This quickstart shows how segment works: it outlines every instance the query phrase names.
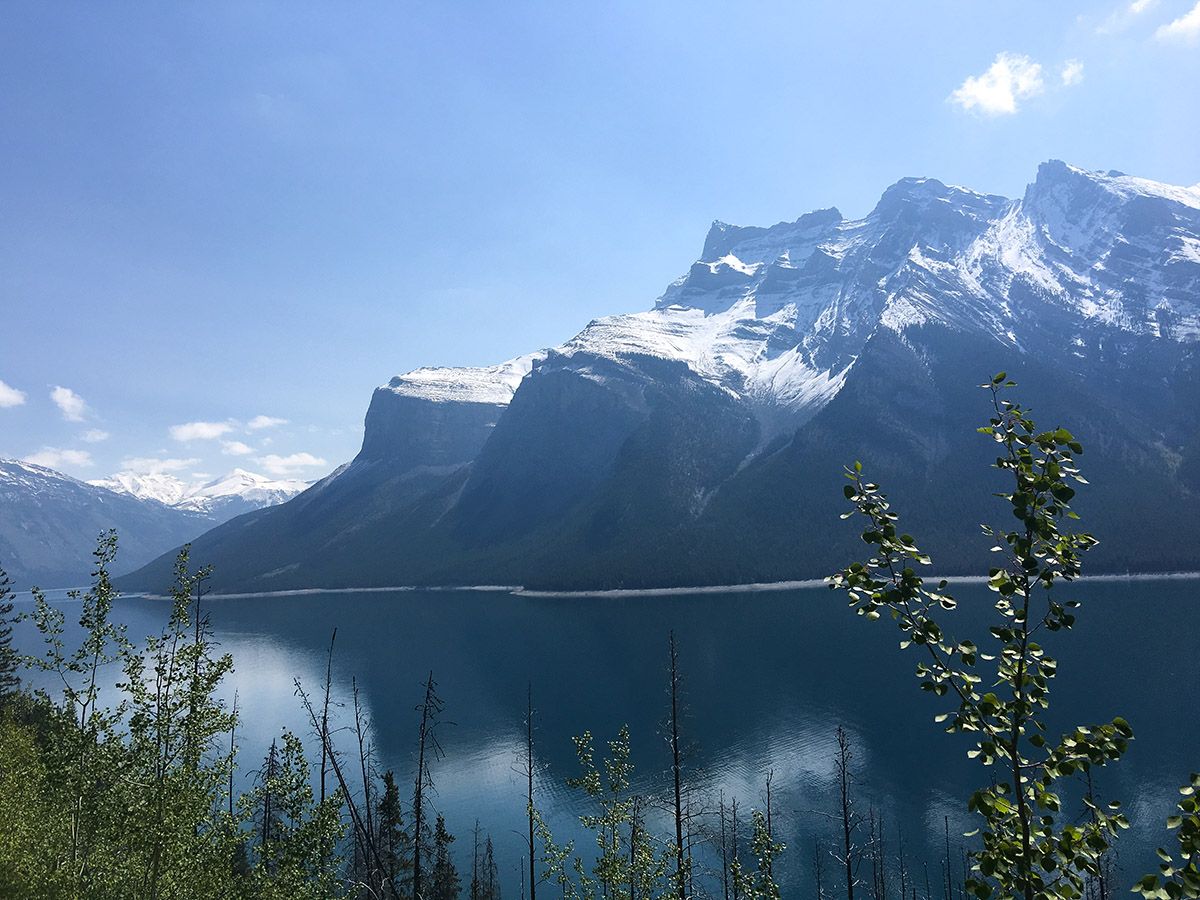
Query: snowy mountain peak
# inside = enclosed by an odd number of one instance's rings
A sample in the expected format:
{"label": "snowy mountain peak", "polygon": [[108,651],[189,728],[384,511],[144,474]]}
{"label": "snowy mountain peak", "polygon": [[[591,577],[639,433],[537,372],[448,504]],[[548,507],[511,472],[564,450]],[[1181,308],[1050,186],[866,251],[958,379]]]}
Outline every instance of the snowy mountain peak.
{"label": "snowy mountain peak", "polygon": [[[676,361],[776,422],[782,409],[793,426],[835,396],[865,345],[880,328],[899,333],[931,324],[984,335],[1010,348],[1027,349],[1065,328],[1073,342],[1101,346],[1109,333],[1185,342],[1200,340],[1200,192],[1115,172],[1097,173],[1053,161],[1043,164],[1020,201],[977,192],[929,178],[904,178],[889,187],[869,215],[848,221],[835,209],[820,210],[768,227],[712,223],[701,258],[665,290],[651,311],[599,318],[550,354],[556,365],[572,365],[586,378],[603,379],[591,362],[599,358],[633,372],[648,358]],[[546,354],[535,354],[491,368],[423,369],[392,379],[386,390],[436,401],[506,404],[527,374],[541,366]]]}
{"label": "snowy mountain peak", "polygon": [[254,509],[283,502],[306,489],[311,483],[292,479],[277,480],[236,467],[225,475],[207,482],[188,482],[167,473],[139,473],[128,471],[119,472],[107,478],[87,482],[92,485],[178,509],[187,510],[224,518]]}
{"label": "snowy mountain peak", "polygon": [[1105,172],[1091,171],[1070,165],[1060,160],[1051,160],[1039,165],[1036,179],[1026,190],[1025,203],[1032,208],[1047,202],[1063,202],[1064,196],[1072,196],[1078,205],[1104,203],[1120,204],[1141,198],[1162,200],[1200,211],[1200,185],[1188,187],[1170,185],[1112,170]]}
{"label": "snowy mountain peak", "polygon": [[521,381],[534,365],[544,357],[544,353],[532,353],[493,366],[483,367],[423,367],[394,377],[381,388],[399,396],[407,396],[437,402],[458,402],[507,405]]}

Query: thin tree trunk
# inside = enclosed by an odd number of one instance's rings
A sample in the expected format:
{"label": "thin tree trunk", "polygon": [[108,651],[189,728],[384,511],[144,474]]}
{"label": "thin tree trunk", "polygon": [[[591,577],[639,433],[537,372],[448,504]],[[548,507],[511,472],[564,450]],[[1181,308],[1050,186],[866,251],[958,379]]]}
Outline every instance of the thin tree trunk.
{"label": "thin tree trunk", "polygon": [[321,803],[324,803],[326,796],[326,787],[328,768],[328,750],[325,738],[328,734],[328,724],[332,679],[332,657],[337,630],[336,626],[332,632],[329,648],[327,654],[327,667],[324,691],[322,713],[320,727],[322,738],[322,751],[320,771],[319,798]]}
{"label": "thin tree trunk", "polygon": [[723,789],[720,794],[719,807],[720,833],[720,849],[722,865],[722,874],[723,896],[724,900],[730,900],[728,849],[726,831],[726,821],[724,795]]}
{"label": "thin tree trunk", "polygon": [[536,900],[535,851],[534,847],[535,833],[535,813],[533,788],[534,763],[532,689],[531,682],[527,687],[527,791],[528,834],[529,850],[529,900]]}
{"label": "thin tree trunk", "polygon": [[423,792],[426,776],[425,762],[426,744],[430,722],[430,716],[433,700],[433,674],[430,670],[426,685],[425,699],[422,705],[422,717],[419,731],[418,752],[418,767],[414,789],[413,900],[424,900],[422,892],[422,856],[421,852],[423,817]]}
{"label": "thin tree trunk", "polygon": [[676,892],[678,900],[687,900],[686,870],[684,855],[681,774],[681,756],[679,738],[679,696],[680,676],[678,668],[678,655],[674,632],[670,631],[669,640],[670,664],[671,734],[672,766],[674,793],[674,807],[676,842]]}

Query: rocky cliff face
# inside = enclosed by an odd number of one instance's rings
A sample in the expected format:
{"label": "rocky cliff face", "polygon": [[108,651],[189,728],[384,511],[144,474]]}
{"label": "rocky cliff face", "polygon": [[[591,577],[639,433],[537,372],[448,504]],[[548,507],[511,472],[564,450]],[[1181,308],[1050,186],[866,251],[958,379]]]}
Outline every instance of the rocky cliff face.
{"label": "rocky cliff face", "polygon": [[[394,378],[373,397],[362,452],[346,470],[299,498],[235,528],[218,529],[196,545],[226,585],[250,589],[317,585],[494,582],[581,586],[718,583],[822,575],[853,549],[853,532],[837,529],[841,464],[859,457],[895,480],[951,571],[978,561],[957,536],[971,533],[988,510],[969,498],[989,495],[988,452],[972,430],[988,411],[972,387],[1001,367],[1016,374],[1036,411],[1089,437],[1093,488],[1084,503],[1110,539],[1098,559],[1112,569],[1195,566],[1200,559],[1178,541],[1161,550],[1155,511],[1191,521],[1200,469],[1200,362],[1200,191],[1050,162],[1042,166],[1022,199],[1010,200],[927,179],[904,179],[887,190],[869,216],[853,221],[827,209],[767,228],[713,224],[699,259],[647,311],[598,319],[560,347],[487,369],[425,369]],[[130,582],[145,585],[165,572],[161,561]]]}

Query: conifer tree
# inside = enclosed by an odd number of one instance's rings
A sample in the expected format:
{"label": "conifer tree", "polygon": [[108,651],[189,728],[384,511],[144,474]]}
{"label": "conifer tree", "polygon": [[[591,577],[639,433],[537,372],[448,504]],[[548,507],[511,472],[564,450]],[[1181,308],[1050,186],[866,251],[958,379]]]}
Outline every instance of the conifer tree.
{"label": "conifer tree", "polygon": [[4,570],[0,567],[0,705],[2,705],[6,697],[18,690],[19,682],[17,673],[19,660],[12,646],[12,628],[14,607],[12,599],[11,583]]}
{"label": "conifer tree", "polygon": [[486,838],[480,878],[481,884],[480,896],[481,900],[501,900],[501,892],[498,868],[495,858],[492,838],[489,833]]}
{"label": "conifer tree", "polygon": [[431,889],[432,900],[458,900],[461,890],[461,881],[450,854],[449,846],[456,838],[446,830],[444,816],[439,813],[436,819],[433,842],[433,853],[434,853]]}
{"label": "conifer tree", "polygon": [[392,770],[387,770],[383,776],[383,791],[378,803],[375,820],[378,831],[378,846],[385,872],[385,883],[400,886],[410,881],[412,867],[411,840],[404,826],[399,790]]}

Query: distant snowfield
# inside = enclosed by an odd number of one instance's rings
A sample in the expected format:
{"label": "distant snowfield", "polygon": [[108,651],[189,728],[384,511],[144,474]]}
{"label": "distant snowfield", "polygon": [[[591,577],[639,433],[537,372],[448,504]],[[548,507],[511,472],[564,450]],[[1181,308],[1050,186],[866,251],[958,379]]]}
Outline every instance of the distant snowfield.
{"label": "distant snowfield", "polygon": [[[205,594],[205,599],[238,599],[305,596],[320,594],[370,594],[404,592],[423,592],[440,593],[465,591],[508,594],[519,597],[572,599],[676,596],[793,591],[827,587],[825,579],[807,579],[791,581],[682,587],[571,591],[526,589],[522,586],[500,585],[422,586],[405,585],[376,587],[312,588],[273,591]],[[1075,582],[1134,582],[1200,580],[1200,570],[1157,573],[1099,574],[1076,578]],[[951,584],[987,583],[987,576],[946,576],[944,580]],[[167,599],[165,595],[142,593],[122,594],[127,597],[137,596],[152,599]],[[941,575],[924,576],[924,581],[935,583],[943,579]],[[21,596],[29,597],[25,591]]]}

